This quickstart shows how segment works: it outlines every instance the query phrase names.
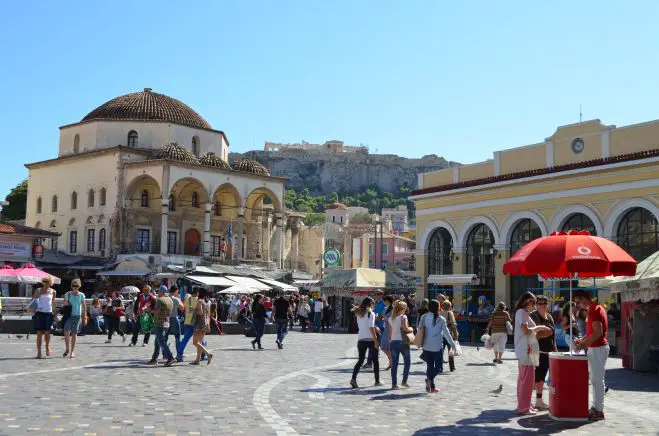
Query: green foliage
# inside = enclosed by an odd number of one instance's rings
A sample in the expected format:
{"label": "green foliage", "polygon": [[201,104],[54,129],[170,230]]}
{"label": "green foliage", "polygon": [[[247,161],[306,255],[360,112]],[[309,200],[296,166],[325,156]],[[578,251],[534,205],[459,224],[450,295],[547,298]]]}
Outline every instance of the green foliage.
{"label": "green foliage", "polygon": [[304,224],[310,227],[316,225],[322,224],[326,221],[326,217],[325,213],[308,213],[306,217],[303,220]]}
{"label": "green foliage", "polygon": [[327,207],[333,203],[340,202],[348,206],[354,206],[367,207],[371,213],[381,213],[382,208],[392,208],[402,205],[407,205],[408,209],[413,209],[412,204],[406,200],[412,190],[406,187],[399,188],[400,193],[381,192],[376,185],[363,187],[354,194],[350,194],[344,189],[324,195],[314,196],[310,194],[309,189],[305,188],[299,191],[291,189],[287,190],[285,194],[285,204],[288,209],[301,212],[312,213],[320,213],[327,209]]}
{"label": "green foliage", "polygon": [[1,216],[3,220],[20,220],[25,219],[26,214],[27,196],[27,186],[28,188],[27,180],[24,180],[11,190],[5,199],[9,204],[2,208]]}

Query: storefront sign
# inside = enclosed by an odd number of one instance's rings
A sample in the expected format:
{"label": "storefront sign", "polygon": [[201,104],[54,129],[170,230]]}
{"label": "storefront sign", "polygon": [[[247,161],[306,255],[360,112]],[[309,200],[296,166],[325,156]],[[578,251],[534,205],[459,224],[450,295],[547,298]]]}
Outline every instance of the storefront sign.
{"label": "storefront sign", "polygon": [[28,243],[24,243],[0,242],[0,258],[25,258],[30,259],[32,252],[32,245]]}
{"label": "storefront sign", "polygon": [[44,251],[43,245],[39,244],[40,245],[35,245],[33,248],[33,256],[36,258],[42,258],[43,256],[43,249]]}
{"label": "storefront sign", "polygon": [[323,259],[326,266],[331,267],[337,266],[340,262],[341,258],[341,254],[337,249],[333,248],[328,248],[325,252],[323,256]]}

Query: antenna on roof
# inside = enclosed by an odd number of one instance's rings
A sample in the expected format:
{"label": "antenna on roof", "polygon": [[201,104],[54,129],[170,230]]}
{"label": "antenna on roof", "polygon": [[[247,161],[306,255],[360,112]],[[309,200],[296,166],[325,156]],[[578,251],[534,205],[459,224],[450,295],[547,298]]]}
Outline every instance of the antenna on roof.
{"label": "antenna on roof", "polygon": [[583,115],[582,112],[582,105],[580,104],[579,122],[582,122]]}

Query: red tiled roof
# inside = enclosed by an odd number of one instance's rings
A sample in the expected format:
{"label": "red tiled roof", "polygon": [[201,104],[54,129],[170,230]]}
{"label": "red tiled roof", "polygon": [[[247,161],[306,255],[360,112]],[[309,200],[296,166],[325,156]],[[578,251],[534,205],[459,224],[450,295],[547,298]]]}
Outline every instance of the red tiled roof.
{"label": "red tiled roof", "polygon": [[541,175],[557,173],[578,169],[593,167],[622,162],[638,160],[646,158],[659,156],[659,147],[657,149],[603,158],[545,168],[536,169],[477,179],[461,182],[442,185],[414,190],[411,194],[413,196],[441,192],[456,189],[490,184],[503,181],[521,179]]}
{"label": "red tiled roof", "polygon": [[0,234],[18,234],[39,236],[50,237],[54,237],[60,235],[57,233],[18,224],[0,223]]}

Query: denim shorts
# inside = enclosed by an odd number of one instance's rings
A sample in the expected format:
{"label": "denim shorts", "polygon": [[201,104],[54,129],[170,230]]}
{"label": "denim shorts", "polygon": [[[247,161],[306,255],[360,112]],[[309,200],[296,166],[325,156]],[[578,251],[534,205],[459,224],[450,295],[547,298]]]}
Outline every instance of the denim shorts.
{"label": "denim shorts", "polygon": [[34,327],[35,331],[50,331],[53,323],[53,314],[45,312],[36,312],[34,316]]}
{"label": "denim shorts", "polygon": [[69,316],[66,321],[65,321],[63,330],[66,332],[77,334],[78,333],[81,322],[81,317],[79,316]]}

